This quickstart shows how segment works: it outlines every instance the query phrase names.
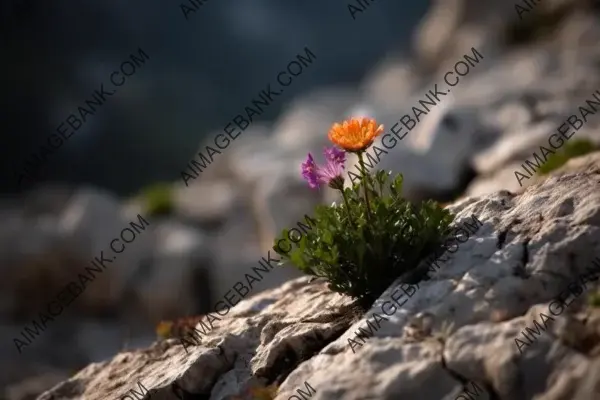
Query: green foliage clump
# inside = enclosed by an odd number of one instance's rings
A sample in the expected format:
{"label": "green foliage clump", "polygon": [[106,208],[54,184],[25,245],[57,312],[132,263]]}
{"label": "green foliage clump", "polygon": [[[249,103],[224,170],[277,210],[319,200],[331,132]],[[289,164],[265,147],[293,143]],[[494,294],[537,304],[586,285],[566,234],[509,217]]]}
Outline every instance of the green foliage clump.
{"label": "green foliage clump", "polygon": [[312,229],[307,230],[295,247],[286,253],[277,246],[278,241],[289,237],[287,228],[275,241],[274,249],[282,258],[282,262],[289,261],[304,273],[328,279],[330,290],[349,295],[360,300],[363,306],[367,307],[401,275],[417,267],[420,260],[437,248],[450,232],[449,226],[454,217],[433,201],[426,201],[417,206],[401,197],[403,178],[400,174],[387,185],[391,175],[379,170],[374,176],[365,174],[359,183],[354,184],[352,188],[339,188],[344,198],[343,204],[328,206],[317,206]]}
{"label": "green foliage clump", "polygon": [[174,209],[174,199],[173,190],[170,184],[166,183],[156,183],[143,189],[140,196],[144,205],[144,212],[149,215],[152,216],[168,215],[172,213]]}
{"label": "green foliage clump", "polygon": [[600,291],[596,291],[588,296],[588,304],[592,307],[600,307]]}
{"label": "green foliage clump", "polygon": [[549,156],[544,164],[538,169],[537,174],[541,176],[549,173],[564,165],[569,159],[587,154],[594,151],[596,147],[592,142],[587,139],[577,139],[566,143],[564,147],[559,151]]}

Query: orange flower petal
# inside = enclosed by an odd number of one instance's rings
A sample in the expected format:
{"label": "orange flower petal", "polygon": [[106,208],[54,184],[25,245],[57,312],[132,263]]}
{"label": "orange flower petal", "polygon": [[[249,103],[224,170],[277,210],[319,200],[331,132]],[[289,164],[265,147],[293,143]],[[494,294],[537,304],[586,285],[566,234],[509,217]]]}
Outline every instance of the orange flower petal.
{"label": "orange flower petal", "polygon": [[350,152],[355,152],[362,151],[371,146],[377,136],[383,132],[383,125],[377,126],[376,120],[369,118],[352,118],[349,120],[343,121],[342,124],[334,123],[329,132],[328,137],[331,142],[343,149]]}

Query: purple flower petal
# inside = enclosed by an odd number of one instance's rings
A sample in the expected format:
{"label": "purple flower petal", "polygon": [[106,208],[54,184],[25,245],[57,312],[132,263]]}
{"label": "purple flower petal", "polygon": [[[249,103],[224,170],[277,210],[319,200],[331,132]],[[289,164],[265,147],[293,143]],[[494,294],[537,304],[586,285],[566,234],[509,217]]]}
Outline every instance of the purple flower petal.
{"label": "purple flower petal", "polygon": [[345,152],[334,147],[330,148],[325,148],[324,153],[326,160],[326,164],[322,166],[317,165],[314,161],[312,154],[309,153],[306,160],[302,165],[302,175],[312,189],[317,188],[321,185],[329,185],[333,180],[342,176],[344,170]]}
{"label": "purple flower petal", "polygon": [[325,157],[328,161],[337,163],[343,165],[345,162],[346,153],[342,150],[339,149],[335,147],[331,147],[329,148],[325,147],[324,152]]}
{"label": "purple flower petal", "polygon": [[302,173],[303,178],[308,182],[309,186],[314,189],[319,186],[317,173],[318,169],[310,152],[308,154],[306,161],[301,165]]}

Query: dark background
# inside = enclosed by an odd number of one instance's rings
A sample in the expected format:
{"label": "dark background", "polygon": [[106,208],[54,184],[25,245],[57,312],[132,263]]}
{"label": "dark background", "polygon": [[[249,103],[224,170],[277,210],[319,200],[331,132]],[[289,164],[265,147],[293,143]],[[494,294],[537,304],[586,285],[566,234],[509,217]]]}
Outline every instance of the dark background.
{"label": "dark background", "polygon": [[107,89],[110,74],[141,47],[150,58],[86,122],[41,168],[39,182],[56,180],[76,184],[87,183],[106,188],[121,195],[130,195],[151,182],[177,180],[181,171],[209,132],[222,128],[300,52],[308,45],[318,58],[287,91],[266,109],[260,118],[271,122],[295,96],[322,86],[355,83],[388,52],[402,53],[408,46],[411,32],[430,4],[426,1],[376,2],[352,20],[345,1],[214,0],[206,3],[185,19],[178,2],[68,0],[53,2],[34,0],[2,1],[0,23],[2,97],[0,111],[2,127],[1,192],[8,193],[30,189],[30,182],[17,189],[15,174],[23,168],[24,162],[46,142],[46,138],[104,82]]}

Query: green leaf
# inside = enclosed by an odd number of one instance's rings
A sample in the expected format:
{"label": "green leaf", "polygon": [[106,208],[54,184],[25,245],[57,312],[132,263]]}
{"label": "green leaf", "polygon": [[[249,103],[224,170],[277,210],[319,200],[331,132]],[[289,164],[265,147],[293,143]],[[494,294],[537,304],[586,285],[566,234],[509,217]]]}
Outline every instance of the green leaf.
{"label": "green leaf", "polygon": [[[371,213],[368,217],[363,184],[357,184],[343,190],[349,206],[342,199],[336,207],[321,205],[316,207],[313,216],[316,223],[288,253],[277,252],[281,257],[306,274],[326,277],[331,289],[368,302],[376,298],[399,276],[416,267],[421,259],[437,248],[446,235],[453,217],[434,202],[424,202],[418,205],[413,205],[401,197],[403,180],[401,174],[394,177],[384,171],[377,171],[370,179],[374,190],[369,190]],[[288,230],[283,230],[281,235],[274,242],[287,237]],[[383,192],[388,188],[389,194]]]}

